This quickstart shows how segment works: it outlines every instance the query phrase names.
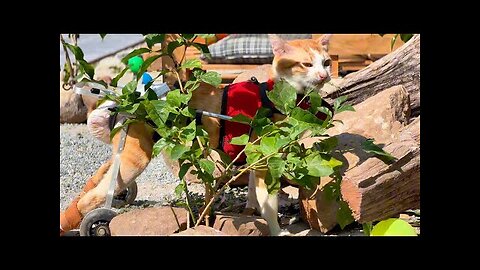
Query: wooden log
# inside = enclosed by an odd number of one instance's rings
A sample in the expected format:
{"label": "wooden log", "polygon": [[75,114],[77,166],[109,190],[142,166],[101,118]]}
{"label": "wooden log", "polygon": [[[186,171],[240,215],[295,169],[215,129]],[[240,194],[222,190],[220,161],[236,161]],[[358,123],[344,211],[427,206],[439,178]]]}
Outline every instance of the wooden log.
{"label": "wooden log", "polygon": [[353,213],[355,220],[360,223],[383,220],[408,209],[415,209],[420,207],[420,116],[401,131],[397,139],[393,142],[386,145],[383,149],[399,159],[389,166],[382,161],[375,158],[371,158],[357,166],[346,172],[341,184],[341,191],[343,199],[347,202]]}
{"label": "wooden log", "polygon": [[336,98],[344,95],[348,96],[347,102],[350,104],[357,104],[363,101],[381,91],[395,85],[403,85],[410,95],[411,103],[412,116],[416,116],[420,114],[420,35],[416,34],[406,43],[393,52],[374,62],[365,68],[346,76],[336,84],[333,90],[326,92],[323,96],[327,102],[332,102]]}
{"label": "wooden log", "polygon": [[[335,119],[343,121],[340,123],[336,123],[334,127],[328,130],[329,136],[336,136],[338,140],[338,145],[337,149],[343,154],[333,152],[334,157],[342,161],[344,165],[341,170],[342,175],[346,175],[347,172],[362,164],[367,160],[372,159],[379,160],[361,149],[361,145],[368,138],[373,138],[376,144],[383,145],[396,141],[400,133],[408,124],[410,120],[410,105],[408,93],[402,86],[395,86],[381,92],[361,103],[354,106],[355,112],[343,112],[335,116]],[[311,228],[325,233],[334,228],[337,223],[336,214],[339,206],[335,200],[328,199],[328,191],[326,186],[332,179],[328,177],[322,177],[321,182],[315,190],[310,191],[300,188],[300,198],[302,218],[309,224]],[[306,147],[309,147],[319,139],[314,137],[301,140]]]}

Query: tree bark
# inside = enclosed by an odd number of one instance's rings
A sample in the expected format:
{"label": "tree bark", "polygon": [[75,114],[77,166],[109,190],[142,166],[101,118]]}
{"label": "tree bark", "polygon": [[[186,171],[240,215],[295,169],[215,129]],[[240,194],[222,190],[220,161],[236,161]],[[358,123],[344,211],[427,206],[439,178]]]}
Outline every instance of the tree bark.
{"label": "tree bark", "polygon": [[399,160],[390,165],[388,165],[376,158],[371,158],[346,172],[341,183],[341,191],[343,199],[347,202],[353,213],[353,216],[357,222],[362,223],[382,220],[403,211],[410,209],[415,209],[420,207],[420,117],[418,117],[400,132],[398,138],[384,147],[384,150],[390,153]]}
{"label": "tree bark", "polygon": [[352,105],[357,104],[383,90],[395,85],[403,85],[409,94],[411,101],[412,116],[414,117],[420,114],[420,35],[416,34],[406,43],[398,49],[376,61],[363,69],[345,76],[336,86],[333,91],[328,91],[324,97],[326,101],[332,103],[335,98],[346,95],[348,96],[347,102]]}

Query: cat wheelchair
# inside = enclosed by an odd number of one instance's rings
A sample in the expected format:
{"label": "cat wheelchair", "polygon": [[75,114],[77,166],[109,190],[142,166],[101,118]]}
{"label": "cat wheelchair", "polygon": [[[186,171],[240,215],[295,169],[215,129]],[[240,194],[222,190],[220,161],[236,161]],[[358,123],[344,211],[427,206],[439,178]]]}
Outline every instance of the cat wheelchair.
{"label": "cat wheelchair", "polygon": [[[84,216],[79,226],[80,236],[110,236],[109,222],[118,214],[113,208],[120,208],[135,201],[138,189],[137,184],[134,180],[122,191],[115,195],[115,190],[119,175],[121,162],[120,157],[124,147],[127,136],[128,128],[128,124],[118,131],[120,134],[120,140],[117,148],[115,154],[112,159],[112,173],[110,179],[104,179],[108,181],[108,187],[104,205],[89,212]],[[91,134],[96,138],[108,144],[110,143],[110,131],[123,125],[132,115],[125,112],[118,112],[115,117],[109,117],[116,106],[113,101],[104,101],[88,118],[87,125]],[[107,89],[104,85],[92,82],[80,83],[75,84],[74,89],[76,94],[92,96],[98,98],[102,98],[106,95],[118,96],[118,92],[124,87],[115,87],[111,86]],[[164,98],[170,90],[166,83],[151,84],[151,89],[156,93],[159,98]],[[139,81],[136,91],[145,94],[145,84],[152,79],[147,73],[144,73],[143,80]],[[97,119],[97,123],[93,124],[89,122],[93,114]],[[90,124],[95,125],[92,129]]]}
{"label": "cat wheelchair", "polygon": [[[113,208],[120,208],[135,201],[137,195],[138,189],[136,181],[132,181],[122,192],[114,196],[117,179],[119,175],[121,162],[120,157],[124,147],[128,130],[128,125],[119,131],[120,133],[120,141],[115,155],[113,158],[112,176],[109,181],[108,189],[104,206],[93,210],[86,214],[82,220],[79,227],[80,236],[110,236],[109,222],[118,214]],[[82,84],[80,87],[75,86],[75,91],[77,94],[90,95],[101,97],[106,93],[115,95],[116,92],[104,89],[98,85],[87,85],[90,89],[86,90]],[[123,125],[128,116],[120,119],[114,126],[117,127]]]}

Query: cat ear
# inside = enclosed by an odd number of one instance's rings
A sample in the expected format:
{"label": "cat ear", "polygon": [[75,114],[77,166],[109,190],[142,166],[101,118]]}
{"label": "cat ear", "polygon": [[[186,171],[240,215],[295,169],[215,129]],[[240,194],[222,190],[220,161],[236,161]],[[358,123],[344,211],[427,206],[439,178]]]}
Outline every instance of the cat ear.
{"label": "cat ear", "polygon": [[278,36],[274,34],[268,34],[270,42],[271,42],[273,52],[275,56],[281,56],[286,54],[292,50],[291,46],[287,44],[285,40],[282,39]]}
{"label": "cat ear", "polygon": [[326,51],[328,51],[330,39],[331,39],[332,34],[326,34],[322,35],[319,39],[318,37],[318,41],[322,46],[322,48]]}

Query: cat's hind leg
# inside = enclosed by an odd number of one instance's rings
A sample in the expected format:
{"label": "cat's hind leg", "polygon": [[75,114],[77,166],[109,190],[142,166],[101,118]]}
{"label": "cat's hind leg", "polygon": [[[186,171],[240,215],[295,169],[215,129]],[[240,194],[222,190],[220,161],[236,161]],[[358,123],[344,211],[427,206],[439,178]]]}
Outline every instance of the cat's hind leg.
{"label": "cat's hind leg", "polygon": [[[82,192],[72,201],[65,211],[60,213],[60,234],[78,228],[84,216],[93,210],[101,206],[105,201],[109,185],[112,178],[113,168],[111,159],[101,166],[94,175],[90,178]],[[115,195],[124,190],[146,167],[150,161],[153,146],[152,133],[143,123],[134,123],[129,126],[123,151],[120,155],[121,162],[115,190]],[[115,135],[112,141],[113,155],[116,154],[120,140],[120,132]]]}

